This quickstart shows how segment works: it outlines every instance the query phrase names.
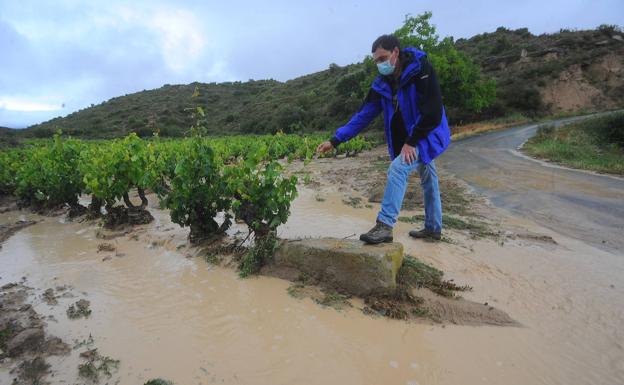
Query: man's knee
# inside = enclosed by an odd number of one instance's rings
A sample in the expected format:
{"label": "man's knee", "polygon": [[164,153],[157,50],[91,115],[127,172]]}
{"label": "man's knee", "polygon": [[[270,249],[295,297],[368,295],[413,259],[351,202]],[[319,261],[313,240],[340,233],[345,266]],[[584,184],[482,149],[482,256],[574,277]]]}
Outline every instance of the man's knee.
{"label": "man's knee", "polygon": [[388,169],[387,173],[388,177],[394,176],[405,175],[408,173],[408,165],[402,162],[402,160],[400,156],[394,159],[391,163]]}
{"label": "man's knee", "polygon": [[437,180],[437,173],[434,165],[430,163],[431,164],[424,165],[420,165],[419,170],[420,177],[421,181],[421,185]]}

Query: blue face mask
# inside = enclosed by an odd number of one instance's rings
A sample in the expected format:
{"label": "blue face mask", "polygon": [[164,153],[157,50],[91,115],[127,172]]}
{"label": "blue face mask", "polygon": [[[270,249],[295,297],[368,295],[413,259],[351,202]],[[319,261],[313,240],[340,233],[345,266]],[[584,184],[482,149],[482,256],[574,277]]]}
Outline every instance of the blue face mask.
{"label": "blue face mask", "polygon": [[386,61],[381,63],[377,63],[377,67],[380,74],[387,76],[393,73],[395,69],[395,65],[390,64],[390,60],[389,59]]}
{"label": "blue face mask", "polygon": [[391,75],[395,70],[395,66],[390,63],[390,58],[384,62],[381,63],[377,63],[377,67],[380,74],[387,76],[387,75]]}

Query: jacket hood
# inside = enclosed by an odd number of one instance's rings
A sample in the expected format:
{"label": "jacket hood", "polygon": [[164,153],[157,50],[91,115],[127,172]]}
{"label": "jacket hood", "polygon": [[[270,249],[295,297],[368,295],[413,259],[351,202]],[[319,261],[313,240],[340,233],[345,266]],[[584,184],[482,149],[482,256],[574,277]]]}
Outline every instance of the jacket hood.
{"label": "jacket hood", "polygon": [[[405,58],[404,61],[407,65],[403,68],[400,79],[399,86],[403,85],[419,72],[421,67],[420,59],[427,56],[425,52],[412,47],[407,47],[401,50],[401,54]],[[382,75],[378,75],[371,85],[374,90],[387,97],[390,98],[392,93],[390,85],[388,84],[387,77]]]}

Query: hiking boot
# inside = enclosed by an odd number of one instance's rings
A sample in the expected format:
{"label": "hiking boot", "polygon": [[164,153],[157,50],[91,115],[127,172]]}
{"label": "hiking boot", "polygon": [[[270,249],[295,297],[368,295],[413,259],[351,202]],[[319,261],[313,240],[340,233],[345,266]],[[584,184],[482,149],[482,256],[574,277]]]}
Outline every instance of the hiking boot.
{"label": "hiking boot", "polygon": [[393,242],[392,227],[382,222],[377,221],[375,226],[368,232],[360,235],[360,240],[370,244],[376,244],[384,242]]}
{"label": "hiking boot", "polygon": [[426,229],[423,229],[419,230],[411,230],[409,233],[410,236],[414,238],[421,239],[428,239],[441,240],[441,232],[435,232],[431,230]]}

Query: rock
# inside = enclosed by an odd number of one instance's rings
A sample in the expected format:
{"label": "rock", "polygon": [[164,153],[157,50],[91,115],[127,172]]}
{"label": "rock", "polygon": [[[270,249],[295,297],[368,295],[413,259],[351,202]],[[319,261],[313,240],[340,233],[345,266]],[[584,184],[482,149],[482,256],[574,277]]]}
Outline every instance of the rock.
{"label": "rock", "polygon": [[358,240],[323,238],[319,239],[290,240],[282,241],[275,254],[274,264],[278,267],[294,268],[305,274],[318,280],[322,286],[326,286],[358,296],[365,296],[375,289],[396,287],[396,274],[402,264],[403,256],[403,246],[399,243],[389,243],[374,245],[366,245]]}

